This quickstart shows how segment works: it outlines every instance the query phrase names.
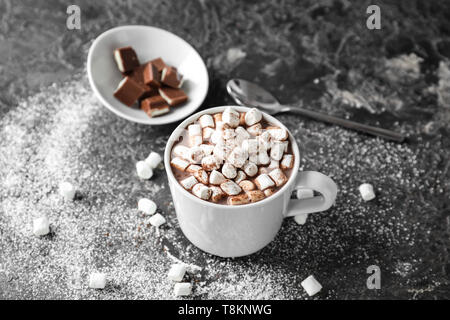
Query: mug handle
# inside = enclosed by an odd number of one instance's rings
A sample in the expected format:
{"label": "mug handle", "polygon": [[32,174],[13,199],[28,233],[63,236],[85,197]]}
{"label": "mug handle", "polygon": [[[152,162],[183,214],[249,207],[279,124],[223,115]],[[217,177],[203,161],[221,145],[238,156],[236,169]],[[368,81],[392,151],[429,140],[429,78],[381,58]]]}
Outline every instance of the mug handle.
{"label": "mug handle", "polygon": [[296,185],[295,189],[307,188],[316,191],[321,194],[321,195],[310,198],[302,199],[291,199],[288,206],[286,217],[290,217],[303,214],[306,214],[324,211],[330,208],[334,203],[338,189],[336,183],[329,177],[321,173],[314,171],[304,171],[298,173],[296,180]]}

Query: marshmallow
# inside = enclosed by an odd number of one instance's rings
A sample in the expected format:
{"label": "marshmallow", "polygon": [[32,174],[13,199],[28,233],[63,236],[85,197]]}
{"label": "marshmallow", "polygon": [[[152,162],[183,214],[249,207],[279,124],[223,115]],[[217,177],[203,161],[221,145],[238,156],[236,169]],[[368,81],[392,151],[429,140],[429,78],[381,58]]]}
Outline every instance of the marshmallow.
{"label": "marshmallow", "polygon": [[198,183],[197,179],[193,176],[190,176],[180,181],[180,183],[185,189],[190,190],[194,187],[193,186],[197,184]]}
{"label": "marshmallow", "polygon": [[194,164],[190,164],[186,169],[186,172],[192,173],[193,174],[199,170],[203,168],[202,167],[198,165]]}
{"label": "marshmallow", "polygon": [[251,191],[247,191],[246,193],[251,202],[257,202],[265,198],[265,194],[262,191],[258,190],[253,190]]}
{"label": "marshmallow", "polygon": [[251,177],[256,175],[258,172],[258,167],[255,163],[251,162],[247,162],[243,167],[244,170],[247,175]]}
{"label": "marshmallow", "polygon": [[247,128],[247,131],[253,136],[259,136],[262,132],[262,125],[259,123],[256,124]]}
{"label": "marshmallow", "polygon": [[278,160],[274,160],[272,158],[268,167],[270,169],[274,169],[279,168],[279,162]]}
{"label": "marshmallow", "polygon": [[222,122],[222,113],[217,113],[213,115],[214,121],[217,129],[217,124],[218,122]]}
{"label": "marshmallow", "polygon": [[76,190],[74,186],[71,183],[67,182],[61,182],[59,185],[59,194],[66,200],[73,200],[75,196],[76,192]]}
{"label": "marshmallow", "polygon": [[259,189],[263,191],[264,190],[268,188],[276,186],[275,185],[275,184],[270,177],[266,174],[261,174],[255,179],[255,183],[258,188]]}
{"label": "marshmallow", "polygon": [[245,121],[245,114],[247,113],[243,112],[245,113],[240,113],[239,124],[240,126],[244,126],[246,124]]}
{"label": "marshmallow", "polygon": [[301,282],[301,285],[305,290],[309,296],[312,296],[318,293],[322,288],[321,284],[315,279],[313,275],[311,275]]}
{"label": "marshmallow", "polygon": [[270,162],[270,157],[268,156],[267,151],[263,150],[260,149],[258,156],[258,164],[263,165],[268,165]]}
{"label": "marshmallow", "polygon": [[286,147],[282,144],[281,143],[275,142],[272,146],[270,153],[270,157],[273,159],[278,161],[282,159],[285,148]]}
{"label": "marshmallow", "polygon": [[106,285],[106,274],[104,273],[91,273],[89,279],[89,285],[88,283],[89,288],[98,289],[104,289]]}
{"label": "marshmallow", "polygon": [[234,129],[224,129],[223,134],[223,139],[228,140],[232,139],[236,137],[236,133]]}
{"label": "marshmallow", "polygon": [[244,128],[240,126],[239,126],[235,129],[236,139],[238,142],[238,144],[242,144],[243,141],[250,138],[251,137],[247,130]]}
{"label": "marshmallow", "polygon": [[204,200],[208,200],[210,198],[211,194],[211,190],[206,185],[199,183],[195,185],[192,190],[193,194],[199,198]]}
{"label": "marshmallow", "polygon": [[261,121],[262,117],[262,113],[257,109],[256,108],[252,108],[250,111],[246,112],[245,117],[245,122],[247,126],[251,126]]}
{"label": "marshmallow", "polygon": [[159,154],[155,152],[151,152],[147,158],[144,161],[153,169],[157,168],[160,163],[161,163],[162,159],[162,158]]}
{"label": "marshmallow", "polygon": [[226,181],[226,179],[223,175],[223,174],[216,170],[213,170],[210,175],[209,180],[210,183],[214,185],[219,185],[224,182]]}
{"label": "marshmallow", "polygon": [[276,191],[272,188],[267,188],[269,189],[264,190],[264,193],[266,197],[268,197],[274,194],[275,192]]}
{"label": "marshmallow", "polygon": [[208,174],[205,170],[201,169],[194,173],[194,177],[200,182],[204,184],[208,184],[209,179]]}
{"label": "marshmallow", "polygon": [[237,173],[236,168],[231,164],[226,162],[222,167],[222,173],[225,177],[229,179],[233,179],[236,177]]}
{"label": "marshmallow", "polygon": [[299,214],[294,217],[294,221],[299,225],[304,225],[306,223],[308,216],[308,214],[306,213],[301,213],[303,214]]}
{"label": "marshmallow", "polygon": [[242,180],[246,179],[246,175],[242,170],[238,170],[236,177],[234,180],[238,185]]}
{"label": "marshmallow", "polygon": [[174,292],[175,296],[186,296],[190,295],[192,291],[192,287],[191,283],[176,283],[174,287]]}
{"label": "marshmallow", "polygon": [[203,143],[203,139],[202,135],[198,135],[200,136],[190,136],[189,139],[190,146],[198,146],[202,144]]}
{"label": "marshmallow", "polygon": [[247,151],[249,155],[254,155],[258,153],[258,141],[255,139],[247,139],[242,142],[242,148]]}
{"label": "marshmallow", "polygon": [[202,160],[205,155],[202,148],[199,146],[193,146],[195,147],[191,147],[189,153],[189,159],[186,159],[195,164],[197,164],[201,163]]}
{"label": "marshmallow", "polygon": [[272,138],[269,132],[267,131],[263,131],[260,136],[257,137],[258,143],[258,144],[262,144],[264,147],[264,148],[268,150],[269,149],[272,147]]}
{"label": "marshmallow", "polygon": [[244,165],[248,157],[248,156],[247,152],[240,147],[235,147],[231,153],[229,155],[227,159],[233,166],[240,168]]}
{"label": "marshmallow", "polygon": [[210,140],[213,144],[218,145],[222,143],[223,143],[224,138],[223,137],[223,132],[216,129],[212,134]]}
{"label": "marshmallow", "polygon": [[223,111],[222,116],[222,121],[227,124],[232,128],[234,128],[238,126],[240,121],[240,113],[230,107],[228,107]]}
{"label": "marshmallow", "polygon": [[285,184],[288,180],[288,179],[281,169],[278,168],[270,172],[269,175],[275,183],[277,187],[279,187]]}
{"label": "marshmallow", "polygon": [[225,195],[225,194],[221,188],[220,187],[212,186],[210,188],[212,192],[211,196],[211,200],[216,203],[220,201]]}
{"label": "marshmallow", "polygon": [[375,197],[375,195],[374,190],[372,185],[368,183],[365,183],[359,186],[359,188],[360,194],[364,201],[369,201],[374,199]]}
{"label": "marshmallow", "polygon": [[297,189],[296,192],[297,199],[305,199],[314,197],[314,191],[311,189],[303,188],[301,189]]}
{"label": "marshmallow", "polygon": [[203,140],[210,140],[212,135],[215,131],[213,128],[209,127],[206,127],[202,129],[202,132]]}
{"label": "marshmallow", "polygon": [[186,169],[190,164],[190,163],[178,157],[176,157],[171,160],[171,166],[176,167],[174,168],[178,169],[182,171],[185,171]]}
{"label": "marshmallow", "polygon": [[289,146],[289,141],[285,140],[287,141],[277,141],[277,142],[282,144],[284,147],[284,151],[285,153],[288,152]]}
{"label": "marshmallow", "polygon": [[253,182],[249,180],[244,180],[240,182],[239,185],[242,189],[242,190],[247,191],[251,191],[255,189],[255,186]]}
{"label": "marshmallow", "polygon": [[157,206],[154,201],[151,200],[146,198],[143,198],[138,201],[138,210],[144,212],[145,214],[152,215],[156,212]]}
{"label": "marshmallow", "polygon": [[258,159],[259,159],[257,152],[256,154],[249,154],[249,159],[248,157],[249,162],[256,163],[258,163]]}
{"label": "marshmallow", "polygon": [[239,205],[248,204],[250,201],[249,196],[248,198],[247,194],[241,194],[237,195],[228,197],[227,202],[228,205]]}
{"label": "marshmallow", "polygon": [[219,161],[217,157],[215,155],[211,155],[203,158],[201,164],[202,164],[202,168],[207,171],[218,170],[220,167],[221,161]]}
{"label": "marshmallow", "polygon": [[49,221],[47,217],[46,216],[42,216],[33,220],[33,234],[36,236],[42,236],[48,234],[50,231],[49,225]]}
{"label": "marshmallow", "polygon": [[213,145],[205,144],[201,144],[200,147],[202,149],[204,156],[206,156],[211,155],[214,149],[214,146]]}
{"label": "marshmallow", "polygon": [[221,184],[220,185],[221,189],[228,195],[235,195],[239,194],[242,190],[234,181],[229,180],[225,182],[224,182]]}
{"label": "marshmallow", "polygon": [[195,136],[201,136],[202,134],[202,130],[200,125],[198,124],[192,124],[188,126],[188,130],[189,134],[190,137]]}
{"label": "marshmallow", "polygon": [[259,167],[258,170],[258,174],[268,174],[274,169],[269,169],[268,167]]}
{"label": "marshmallow", "polygon": [[283,156],[280,166],[280,168],[285,170],[286,169],[293,169],[294,159],[293,155],[287,154]]}
{"label": "marshmallow", "polygon": [[283,128],[273,127],[268,127],[267,130],[269,132],[273,139],[278,140],[280,141],[285,140],[288,138],[288,134],[287,130]]}
{"label": "marshmallow", "polygon": [[190,160],[191,154],[190,148],[187,147],[183,145],[177,145],[173,148],[172,152],[174,156],[179,157],[186,160]]}
{"label": "marshmallow", "polygon": [[142,179],[149,179],[152,177],[153,173],[153,171],[151,167],[144,161],[138,161],[136,164],[136,169],[138,177]]}
{"label": "marshmallow", "polygon": [[150,217],[148,221],[152,226],[158,227],[167,222],[166,221],[166,220],[161,214],[157,213]]}
{"label": "marshmallow", "polygon": [[214,120],[212,116],[208,114],[203,114],[199,119],[200,126],[203,128],[208,127],[214,128],[215,125]]}
{"label": "marshmallow", "polygon": [[184,264],[178,263],[180,264],[173,264],[170,269],[167,276],[169,280],[176,282],[181,282],[187,270],[186,265]]}

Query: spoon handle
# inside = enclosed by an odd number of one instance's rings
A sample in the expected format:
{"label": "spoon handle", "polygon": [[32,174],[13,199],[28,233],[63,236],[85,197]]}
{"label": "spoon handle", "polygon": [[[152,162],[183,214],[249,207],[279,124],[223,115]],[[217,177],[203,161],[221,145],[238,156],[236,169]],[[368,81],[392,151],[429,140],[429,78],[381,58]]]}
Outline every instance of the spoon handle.
{"label": "spoon handle", "polygon": [[336,124],[346,128],[355,130],[359,131],[393,141],[401,142],[405,139],[405,135],[389,130],[381,128],[371,126],[348,120],[317,112],[305,109],[299,108],[295,108],[287,106],[284,106],[282,112],[289,112],[294,113],[317,120],[322,121],[327,123]]}

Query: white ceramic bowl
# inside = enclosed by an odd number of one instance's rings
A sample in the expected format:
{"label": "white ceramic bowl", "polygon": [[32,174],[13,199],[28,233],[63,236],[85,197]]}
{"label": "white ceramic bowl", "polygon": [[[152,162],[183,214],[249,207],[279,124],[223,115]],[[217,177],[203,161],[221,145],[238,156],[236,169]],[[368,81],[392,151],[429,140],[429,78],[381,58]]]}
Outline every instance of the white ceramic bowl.
{"label": "white ceramic bowl", "polygon": [[[207,70],[205,64],[200,56],[192,46],[179,37],[165,30],[149,26],[123,26],[108,30],[95,39],[89,51],[87,63],[87,72],[92,89],[103,105],[119,116],[128,120],[144,124],[155,125],[160,125],[175,122],[183,119],[197,110],[204,100],[208,91],[209,81]],[[116,99],[113,94],[123,76],[118,69],[113,57],[113,49],[131,45],[135,50],[141,63],[160,57],[169,65],[175,66],[184,77],[185,81],[182,88],[189,97],[188,103],[172,108],[169,113],[152,119],[143,111],[136,107],[128,107]]]}

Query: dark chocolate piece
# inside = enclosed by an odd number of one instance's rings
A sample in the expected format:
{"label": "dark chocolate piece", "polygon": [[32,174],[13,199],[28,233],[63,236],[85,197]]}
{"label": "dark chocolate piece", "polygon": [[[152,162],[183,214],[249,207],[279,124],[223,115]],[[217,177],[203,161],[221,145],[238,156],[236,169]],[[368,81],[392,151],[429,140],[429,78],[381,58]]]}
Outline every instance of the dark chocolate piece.
{"label": "dark chocolate piece", "polygon": [[154,87],[159,87],[161,86],[160,81],[160,75],[158,71],[156,66],[151,63],[147,63],[145,66],[143,73],[144,83],[147,85]]}
{"label": "dark chocolate piece", "polygon": [[155,117],[169,112],[169,106],[167,103],[161,96],[157,95],[158,96],[153,96],[145,99],[141,101],[140,106],[142,110],[146,112],[149,117]]}
{"label": "dark chocolate piece", "polygon": [[162,72],[161,78],[161,82],[162,82],[167,85],[174,88],[180,88],[182,84],[183,77],[182,76],[177,70],[175,67],[165,67]]}
{"label": "dark chocolate piece", "polygon": [[129,46],[128,47],[124,47],[120,48],[114,50],[114,57],[118,67],[121,72],[129,72],[140,65],[138,58],[133,48]]}
{"label": "dark chocolate piece", "polygon": [[120,101],[126,105],[131,106],[145,93],[146,89],[143,85],[139,84],[138,82],[127,76],[120,82],[115,92],[114,91],[114,96]]}
{"label": "dark chocolate piece", "polygon": [[157,68],[158,72],[162,72],[162,71],[166,65],[162,59],[160,58],[156,58],[158,59],[151,60],[150,63],[151,63]]}
{"label": "dark chocolate piece", "polygon": [[163,88],[159,88],[159,93],[165,100],[171,106],[175,106],[180,104],[188,100],[188,97],[183,90],[169,87],[161,87]]}

